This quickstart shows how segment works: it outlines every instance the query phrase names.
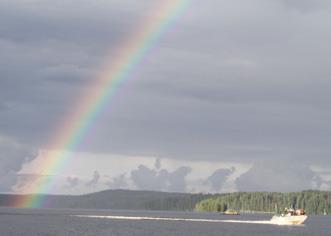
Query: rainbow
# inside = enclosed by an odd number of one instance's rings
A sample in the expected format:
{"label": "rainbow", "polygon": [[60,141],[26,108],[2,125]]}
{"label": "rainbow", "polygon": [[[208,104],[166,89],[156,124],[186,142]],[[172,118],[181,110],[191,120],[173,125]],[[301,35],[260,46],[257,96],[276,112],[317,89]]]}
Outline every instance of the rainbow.
{"label": "rainbow", "polygon": [[[91,86],[92,90],[85,94],[74,108],[73,112],[66,117],[58,130],[52,139],[49,146],[64,151],[58,152],[49,152],[43,157],[44,161],[41,166],[42,174],[50,176],[55,175],[61,171],[70,159],[70,151],[74,151],[82,141],[85,135],[102,111],[108,104],[116,92],[126,80],[130,79],[133,72],[152,49],[155,47],[162,36],[173,24],[189,5],[190,0],[157,0],[155,7],[156,11],[143,21],[127,42],[121,47],[112,61],[107,67],[106,73],[95,80]],[[12,205],[16,207],[29,208],[35,208],[47,206],[47,200],[43,194],[31,194],[17,197]],[[48,193],[54,185],[54,181],[51,177],[47,177],[35,186],[30,187],[28,192],[33,193]]]}

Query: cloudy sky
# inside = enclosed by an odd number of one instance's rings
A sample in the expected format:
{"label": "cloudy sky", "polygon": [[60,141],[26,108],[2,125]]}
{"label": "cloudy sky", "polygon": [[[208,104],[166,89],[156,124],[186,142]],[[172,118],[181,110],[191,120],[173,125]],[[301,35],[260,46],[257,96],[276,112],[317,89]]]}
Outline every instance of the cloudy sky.
{"label": "cloudy sky", "polygon": [[50,178],[55,182],[52,193],[76,194],[118,188],[188,192],[273,191],[294,191],[306,189],[331,190],[331,77],[331,28],[331,2],[327,0],[217,0],[191,1],[187,9],[167,31],[111,99],[86,135],[84,141],[74,150],[69,150],[70,158],[57,173],[45,173],[43,166],[47,153],[64,151],[48,148],[52,138],[76,106],[91,89],[91,85],[115,58],[116,52],[124,47],[126,42],[148,16],[160,10],[157,3],[171,0],[60,0],[1,0],[0,6],[0,192],[26,192],[46,178]]}

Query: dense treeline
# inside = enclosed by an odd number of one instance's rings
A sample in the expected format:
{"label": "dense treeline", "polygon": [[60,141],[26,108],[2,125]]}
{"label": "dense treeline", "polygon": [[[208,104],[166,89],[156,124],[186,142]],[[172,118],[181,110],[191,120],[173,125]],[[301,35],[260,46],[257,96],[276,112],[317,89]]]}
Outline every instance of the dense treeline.
{"label": "dense treeline", "polygon": [[[245,192],[225,194],[203,194],[175,193],[148,191],[110,190],[105,191],[83,195],[73,196],[45,195],[45,203],[48,203],[42,207],[53,208],[114,209],[143,210],[161,210],[184,211],[191,211],[195,210],[202,211],[215,211],[222,212],[228,209],[238,210],[242,212],[275,212],[277,207],[279,212],[286,207],[304,208],[308,214],[319,214],[323,213],[324,209],[331,214],[331,192],[307,191],[292,193]],[[27,196],[21,195],[0,194],[0,207],[15,207],[15,202],[19,202]]]}
{"label": "dense treeline", "polygon": [[152,200],[151,199],[144,202],[144,209],[149,210],[163,210],[168,211],[166,210],[175,211],[193,211],[195,208],[196,204],[202,200],[213,196],[214,195],[194,194],[187,194],[179,197],[177,196],[172,196],[164,198],[165,197]]}
{"label": "dense treeline", "polygon": [[304,208],[308,214],[323,214],[324,210],[329,213],[331,212],[331,192],[317,191],[304,191],[302,192],[283,193],[265,192],[243,192],[233,193],[216,196],[203,200],[196,204],[195,210],[200,211],[213,211],[222,212],[231,209],[238,210],[242,212],[281,212],[285,207]]}
{"label": "dense treeline", "polygon": [[[212,197],[214,195],[208,194],[171,193],[166,192],[146,191],[114,190],[107,190],[99,192],[83,195],[76,196],[54,195],[44,195],[45,198],[43,207],[52,208],[99,209],[117,209],[140,210],[161,210],[184,211],[193,211],[197,203],[204,199]],[[22,195],[0,194],[0,207],[16,207],[15,202],[20,202],[28,196]]]}

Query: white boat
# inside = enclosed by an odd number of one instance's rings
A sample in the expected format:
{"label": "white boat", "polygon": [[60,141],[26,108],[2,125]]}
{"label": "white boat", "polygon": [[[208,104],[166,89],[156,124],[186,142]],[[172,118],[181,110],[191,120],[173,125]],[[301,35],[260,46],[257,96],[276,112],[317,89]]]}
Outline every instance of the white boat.
{"label": "white boat", "polygon": [[271,223],[279,225],[298,225],[303,224],[308,217],[305,213],[303,209],[296,210],[290,209],[285,209],[285,211],[284,213],[280,215],[276,215],[272,217],[271,222]]}
{"label": "white boat", "polygon": [[271,221],[273,224],[282,225],[298,225],[303,224],[308,217],[307,215],[282,215],[278,216],[273,216],[271,220]]}

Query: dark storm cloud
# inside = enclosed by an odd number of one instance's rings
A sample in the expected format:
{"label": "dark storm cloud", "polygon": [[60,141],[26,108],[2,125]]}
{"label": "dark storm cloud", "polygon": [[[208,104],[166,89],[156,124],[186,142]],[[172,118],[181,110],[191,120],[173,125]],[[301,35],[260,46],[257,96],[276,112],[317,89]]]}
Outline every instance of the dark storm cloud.
{"label": "dark storm cloud", "polygon": [[[177,158],[237,159],[251,161],[257,158],[265,159],[283,156],[294,159],[299,158],[309,159],[313,156],[320,161],[327,161],[324,154],[329,151],[328,135],[330,131],[328,124],[330,113],[328,108],[330,99],[329,90],[331,83],[327,78],[329,71],[329,48],[326,38],[330,39],[330,33],[322,25],[316,28],[317,23],[323,20],[326,15],[301,16],[281,8],[271,8],[278,3],[265,3],[261,5],[236,1],[232,4],[221,2],[215,3],[221,7],[211,10],[211,0],[200,4],[202,10],[194,9],[198,12],[209,9],[212,13],[200,18],[202,25],[197,24],[198,30],[189,28],[184,31],[167,38],[167,42],[173,40],[175,48],[180,50],[162,49],[156,56],[159,60],[147,60],[148,64],[140,73],[144,75],[134,84],[126,88],[124,99],[116,104],[117,114],[104,118],[114,124],[125,122],[125,126],[108,127],[117,138],[111,141],[114,150],[134,153],[138,152],[155,155],[159,154]],[[106,140],[106,133],[101,126],[98,134],[105,135],[102,140]],[[242,14],[234,14],[240,2]],[[184,37],[197,32],[193,40]],[[101,149],[107,144],[102,141],[96,149]],[[144,139],[135,138],[136,134],[144,134]],[[213,33],[213,37],[206,38],[207,33]],[[226,15],[216,12],[228,10]],[[326,37],[320,39],[315,35],[322,35]],[[213,20],[220,18],[216,25]],[[128,144],[132,149],[125,149]],[[260,0],[252,3],[262,3]],[[307,34],[313,30],[313,35]],[[322,43],[317,47],[316,42]]]}
{"label": "dark storm cloud", "polygon": [[[166,34],[133,74],[135,79],[128,80],[120,89],[86,137],[84,144],[79,147],[80,151],[143,155],[163,156],[171,158],[192,160],[253,162],[278,158],[283,162],[303,160],[309,165],[313,164],[330,166],[330,125],[331,113],[329,107],[331,101],[330,58],[331,49],[330,10],[331,2],[321,0],[279,0],[227,1],[208,0],[204,1],[193,1],[188,10]],[[132,0],[114,1],[29,1],[7,0],[0,3],[0,132],[30,145],[43,147],[60,123],[81,99],[81,95],[89,91],[91,82],[96,78],[105,62],[116,60],[113,56],[130,36],[148,11],[157,12],[155,1],[136,1]],[[141,167],[140,172],[154,177],[159,172]],[[149,183],[149,187],[157,184]]]}
{"label": "dark storm cloud", "polygon": [[[6,110],[1,121],[0,128],[2,132],[11,136],[15,136],[25,142],[31,142],[37,146],[44,140],[48,138],[48,130],[53,128],[61,121],[61,117],[72,110],[65,105],[68,101],[72,101],[83,93],[82,89],[87,81],[95,78],[98,70],[105,58],[109,56],[112,48],[116,48],[120,42],[124,40],[131,31],[132,21],[137,18],[140,13],[128,8],[126,4],[105,2],[101,5],[84,2],[71,1],[59,3],[48,1],[41,2],[31,1],[1,1],[0,6],[0,69],[1,73],[0,88],[0,100],[9,104],[10,108]],[[31,140],[31,134],[35,129],[39,130],[35,136]],[[128,17],[120,17],[126,12],[130,13]],[[140,6],[132,2],[127,1],[132,6]],[[146,4],[140,4],[141,8]],[[21,120],[24,115],[25,121]]]}
{"label": "dark storm cloud", "polygon": [[[131,21],[138,18],[141,13],[139,9],[143,8],[146,4],[142,2],[138,4],[131,1],[122,1],[123,3],[116,1],[102,1],[94,2],[73,0],[75,1],[56,2],[48,1],[8,1],[6,0],[1,2],[1,20],[6,20],[6,24],[1,24],[2,34],[2,38],[19,42],[26,42],[30,44],[43,43],[48,40],[66,41],[79,44],[88,47],[95,46],[106,41],[116,42],[121,39],[121,33],[126,33],[130,32]],[[129,8],[134,6],[134,10]],[[109,22],[113,23],[110,26]],[[121,17],[124,15],[128,17]]]}

